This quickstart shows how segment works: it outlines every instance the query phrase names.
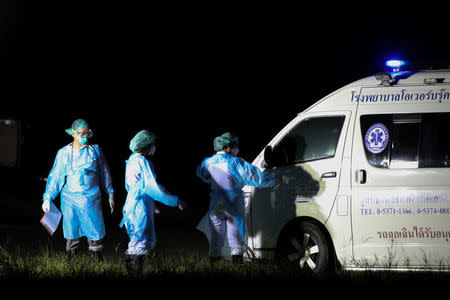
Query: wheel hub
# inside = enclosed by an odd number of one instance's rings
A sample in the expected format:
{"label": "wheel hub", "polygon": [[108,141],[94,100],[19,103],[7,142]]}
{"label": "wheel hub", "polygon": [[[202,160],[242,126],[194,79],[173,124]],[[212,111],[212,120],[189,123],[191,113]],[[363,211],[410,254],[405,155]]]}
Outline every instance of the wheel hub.
{"label": "wheel hub", "polygon": [[[303,240],[300,244],[296,237],[292,237],[290,241],[292,245],[297,251],[287,256],[290,262],[298,261],[299,266],[302,270],[305,266],[305,262],[312,271],[316,268],[316,263],[311,255],[319,253],[319,248],[313,239],[311,239],[309,233],[304,233]],[[317,260],[317,255],[313,257]]]}

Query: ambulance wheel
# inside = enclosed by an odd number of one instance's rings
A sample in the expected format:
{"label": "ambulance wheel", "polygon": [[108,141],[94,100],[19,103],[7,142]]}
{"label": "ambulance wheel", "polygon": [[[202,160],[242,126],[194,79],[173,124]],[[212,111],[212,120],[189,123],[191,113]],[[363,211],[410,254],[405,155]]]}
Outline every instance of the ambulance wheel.
{"label": "ambulance wheel", "polygon": [[286,229],[280,236],[277,248],[276,257],[279,264],[284,267],[288,267],[292,269],[314,272],[319,272],[327,270],[329,261],[329,249],[326,237],[320,228],[312,222],[300,222],[294,224]]}

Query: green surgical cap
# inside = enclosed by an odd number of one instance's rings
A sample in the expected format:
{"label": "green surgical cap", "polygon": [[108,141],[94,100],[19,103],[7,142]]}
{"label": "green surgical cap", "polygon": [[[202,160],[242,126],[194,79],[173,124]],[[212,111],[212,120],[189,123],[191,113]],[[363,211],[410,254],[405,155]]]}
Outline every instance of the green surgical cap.
{"label": "green surgical cap", "polygon": [[66,133],[70,135],[74,134],[73,133],[73,130],[77,131],[81,128],[86,127],[88,128],[89,126],[86,120],[82,119],[76,119],[72,124],[71,128],[65,130]]}
{"label": "green surgical cap", "polygon": [[238,143],[238,137],[228,132],[227,132],[223,134],[222,135],[215,138],[213,143],[214,145],[214,150],[217,151],[222,151],[228,144],[233,143]]}
{"label": "green surgical cap", "polygon": [[136,134],[130,142],[129,147],[130,150],[135,153],[138,152],[143,149],[147,146],[154,142],[154,141],[156,137],[153,133],[147,130],[141,130]]}

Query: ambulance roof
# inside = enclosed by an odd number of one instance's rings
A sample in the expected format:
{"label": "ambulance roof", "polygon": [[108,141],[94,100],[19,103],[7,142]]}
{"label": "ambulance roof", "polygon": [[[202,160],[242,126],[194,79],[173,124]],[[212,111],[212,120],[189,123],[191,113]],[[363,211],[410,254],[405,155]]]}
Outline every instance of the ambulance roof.
{"label": "ambulance roof", "polygon": [[[415,70],[386,73],[377,73],[376,75],[364,78],[351,83],[335,91],[321,99],[299,114],[310,111],[323,111],[324,109],[339,108],[344,109],[344,106],[349,105],[354,105],[359,101],[365,100],[357,91],[361,88],[382,88],[385,93],[392,88],[392,92],[397,89],[394,87],[416,87],[425,86],[438,88],[439,86],[450,85],[450,69],[434,69],[432,70]],[[342,95],[338,97],[333,97],[338,94]]]}
{"label": "ambulance roof", "polygon": [[[414,85],[428,83],[424,80],[439,79],[440,83],[450,83],[450,69],[442,69],[438,70],[421,70],[407,71],[392,73],[383,73],[388,74],[392,77],[393,81],[392,85]],[[380,85],[381,81],[377,79],[377,75],[373,75],[356,81],[344,87],[344,88],[355,87],[372,87]]]}

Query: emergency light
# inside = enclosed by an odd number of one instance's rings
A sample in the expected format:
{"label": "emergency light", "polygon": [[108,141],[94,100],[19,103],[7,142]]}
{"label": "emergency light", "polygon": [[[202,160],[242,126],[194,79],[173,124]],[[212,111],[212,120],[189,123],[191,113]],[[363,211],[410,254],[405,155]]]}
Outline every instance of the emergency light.
{"label": "emergency light", "polygon": [[385,64],[386,66],[392,68],[392,71],[397,72],[399,71],[402,66],[406,65],[406,61],[398,59],[389,59],[391,60],[387,60]]}
{"label": "emergency light", "polygon": [[386,66],[392,67],[393,68],[400,67],[406,64],[406,61],[402,60],[394,59],[390,60],[387,60],[386,62]]}

